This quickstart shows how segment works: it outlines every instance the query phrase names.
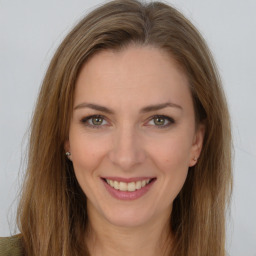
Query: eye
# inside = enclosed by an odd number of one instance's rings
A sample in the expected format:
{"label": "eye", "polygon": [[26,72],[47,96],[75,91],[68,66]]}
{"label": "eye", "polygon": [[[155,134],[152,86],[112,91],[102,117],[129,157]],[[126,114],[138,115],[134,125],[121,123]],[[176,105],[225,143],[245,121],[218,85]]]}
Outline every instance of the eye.
{"label": "eye", "polygon": [[156,115],[152,117],[148,123],[148,125],[157,126],[157,128],[164,128],[169,126],[174,123],[175,123],[174,119],[170,117],[162,115]]}
{"label": "eye", "polygon": [[107,122],[104,118],[103,116],[99,115],[92,115],[94,116],[89,116],[82,119],[81,122],[85,124],[87,126],[94,128],[101,128],[99,127],[103,126],[107,124]]}

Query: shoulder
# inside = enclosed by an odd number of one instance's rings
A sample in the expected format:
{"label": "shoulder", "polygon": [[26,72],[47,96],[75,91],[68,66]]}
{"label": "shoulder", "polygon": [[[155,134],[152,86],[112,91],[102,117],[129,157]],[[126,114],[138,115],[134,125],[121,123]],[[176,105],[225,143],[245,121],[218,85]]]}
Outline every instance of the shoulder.
{"label": "shoulder", "polygon": [[21,235],[17,235],[16,236],[8,237],[0,237],[0,256],[22,256]]}

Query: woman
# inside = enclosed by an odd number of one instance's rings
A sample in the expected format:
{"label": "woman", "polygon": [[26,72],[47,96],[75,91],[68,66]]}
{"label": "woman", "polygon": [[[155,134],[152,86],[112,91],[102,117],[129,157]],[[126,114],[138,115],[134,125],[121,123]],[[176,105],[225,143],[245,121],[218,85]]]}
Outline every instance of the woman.
{"label": "woman", "polygon": [[132,0],[119,0],[110,2],[97,9],[84,18],[63,41],[52,60],[45,77],[38,100],[31,128],[28,168],[18,212],[18,223],[21,234],[16,237],[2,239],[0,249],[6,253],[44,256],[49,255],[190,255],[225,255],[225,211],[231,192],[230,128],[228,111],[215,64],[203,39],[193,25],[174,8],[158,2],[145,4]]}

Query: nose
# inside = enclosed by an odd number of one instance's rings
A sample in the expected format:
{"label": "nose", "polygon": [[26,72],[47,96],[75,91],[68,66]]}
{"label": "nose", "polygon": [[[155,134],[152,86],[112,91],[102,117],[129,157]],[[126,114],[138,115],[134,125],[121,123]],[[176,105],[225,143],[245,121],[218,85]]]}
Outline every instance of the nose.
{"label": "nose", "polygon": [[108,155],[110,160],[113,164],[117,166],[124,171],[129,171],[133,168],[141,164],[145,161],[146,157],[146,153],[143,147],[143,144],[141,140],[141,137],[134,127],[130,127],[126,126],[127,127],[121,127],[117,130],[113,136],[113,145]]}

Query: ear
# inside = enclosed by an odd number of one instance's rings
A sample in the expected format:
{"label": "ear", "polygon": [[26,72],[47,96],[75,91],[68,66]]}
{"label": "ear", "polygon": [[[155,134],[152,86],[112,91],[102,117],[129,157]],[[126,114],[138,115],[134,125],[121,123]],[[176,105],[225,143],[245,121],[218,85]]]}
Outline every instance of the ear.
{"label": "ear", "polygon": [[198,127],[197,128],[193,139],[193,143],[192,145],[190,158],[189,167],[190,167],[194,166],[197,162],[197,161],[200,156],[201,151],[203,146],[204,137],[205,133],[205,126],[204,124],[200,124],[196,126]]}
{"label": "ear", "polygon": [[70,152],[70,144],[69,139],[66,139],[64,146],[65,152]]}
{"label": "ear", "polygon": [[[65,141],[64,147],[66,155],[69,160],[71,160],[71,156],[70,143],[68,139]],[[68,151],[70,154],[67,154]]]}

